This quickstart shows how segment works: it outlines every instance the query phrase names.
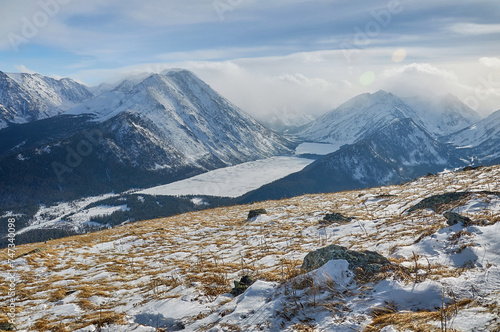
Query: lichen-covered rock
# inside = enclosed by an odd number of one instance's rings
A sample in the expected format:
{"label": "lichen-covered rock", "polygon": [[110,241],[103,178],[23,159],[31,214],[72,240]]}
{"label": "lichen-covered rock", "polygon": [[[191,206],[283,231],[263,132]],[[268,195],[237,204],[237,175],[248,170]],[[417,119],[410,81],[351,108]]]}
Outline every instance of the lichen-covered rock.
{"label": "lichen-covered rock", "polygon": [[409,209],[408,212],[412,212],[421,209],[430,209],[437,213],[441,213],[451,208],[449,207],[455,205],[462,200],[468,199],[473,195],[479,194],[490,195],[495,195],[500,197],[500,192],[482,191],[477,192],[453,192],[436,195],[431,196],[424,199]]}
{"label": "lichen-covered rock", "polygon": [[460,223],[464,226],[467,226],[472,224],[472,220],[469,218],[453,212],[447,212],[443,215],[447,220],[447,224],[450,226],[456,225],[456,224]]}
{"label": "lichen-covered rock", "polygon": [[452,192],[448,193],[437,195],[432,196],[424,199],[414,206],[409,209],[408,212],[412,212],[421,209],[430,209],[435,212],[439,212],[442,208],[448,204],[453,202],[458,201],[467,197],[471,194],[467,192]]}
{"label": "lichen-covered rock", "polygon": [[326,214],[324,218],[319,222],[322,224],[327,224],[336,223],[345,224],[350,222],[350,221],[355,218],[349,217],[347,217],[340,213],[333,213],[329,214]]}
{"label": "lichen-covered rock", "polygon": [[234,287],[231,291],[231,294],[236,297],[237,296],[242,294],[247,288],[251,286],[254,282],[249,276],[245,276],[241,278],[239,282],[238,281],[234,281]]}
{"label": "lichen-covered rock", "polygon": [[254,209],[256,210],[251,210],[249,211],[247,219],[251,219],[258,216],[262,214],[267,214],[267,211],[264,209]]}
{"label": "lichen-covered rock", "polygon": [[345,259],[349,264],[349,269],[361,271],[365,274],[374,274],[379,272],[384,267],[393,265],[387,258],[375,252],[366,250],[367,251],[357,251],[349,250],[344,247],[336,245],[330,245],[330,246],[308,253],[304,259],[302,267],[306,271],[310,271],[318,268],[322,266],[328,261],[338,259]]}
{"label": "lichen-covered rock", "polygon": [[10,323],[0,323],[0,330],[3,331],[15,331],[16,329],[14,325]]}

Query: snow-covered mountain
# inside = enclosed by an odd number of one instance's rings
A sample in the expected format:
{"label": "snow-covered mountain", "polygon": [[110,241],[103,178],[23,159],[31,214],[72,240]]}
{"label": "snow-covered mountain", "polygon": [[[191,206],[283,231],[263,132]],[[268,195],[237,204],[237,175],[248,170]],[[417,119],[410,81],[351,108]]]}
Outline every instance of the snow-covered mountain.
{"label": "snow-covered mountain", "polygon": [[[186,70],[172,70],[159,74],[153,74],[138,84],[130,80],[125,80],[113,90],[86,102],[66,114],[94,114],[96,122],[107,122],[112,132],[117,134],[116,143],[124,148],[120,152],[121,157],[131,160],[136,160],[146,152],[133,143],[138,139],[164,151],[160,156],[149,156],[158,159],[148,167],[171,167],[173,161],[171,157],[177,155],[185,163],[199,166],[209,160],[217,160],[226,165],[230,165],[280,154],[290,153],[285,140],[265,128],[217,93],[192,73]],[[129,140],[130,144],[120,145]]]}
{"label": "snow-covered mountain", "polygon": [[401,98],[385,91],[379,91],[373,94],[363,94],[353,98],[304,127],[299,136],[306,141],[335,144],[339,149],[342,145],[354,143],[369,136],[395,119],[409,118],[435,137],[446,136],[465,128],[481,120],[480,116],[456,97],[450,94],[442,97],[413,97]]}
{"label": "snow-covered mountain", "polygon": [[428,96],[424,98],[422,97],[414,97],[402,98],[402,100],[414,110],[415,110],[424,124],[425,128],[436,136],[445,136],[461,130],[483,119],[479,114],[461,101],[455,95],[447,94],[449,95],[438,97]]}
{"label": "snow-covered mountain", "polygon": [[8,126],[8,123],[26,123],[32,121],[56,116],[88,99],[93,97],[92,92],[86,87],[68,78],[56,79],[38,74],[29,74],[25,73],[17,74],[6,74],[0,71],[0,129]]}
{"label": "snow-covered mountain", "polygon": [[[53,199],[65,200],[104,193],[165,184],[199,174],[208,170],[274,156],[291,154],[291,142],[265,128],[217,93],[192,73],[184,70],[174,70],[159,74],[153,74],[137,84],[132,80],[125,80],[113,90],[86,101],[63,115],[24,125],[30,128],[24,131],[23,126],[16,129],[19,134],[9,138],[8,146],[0,145],[0,172],[9,173],[8,177],[0,177],[0,197],[4,192],[6,200],[18,193],[24,199],[34,198],[43,192],[52,192]],[[21,188],[30,184],[25,181],[39,181],[44,184],[32,190],[31,194]],[[72,132],[58,130],[61,126],[68,128],[78,128]],[[32,137],[34,133],[44,133],[39,137]],[[52,141],[46,137],[56,137]],[[24,174],[30,174],[29,180]]]}
{"label": "snow-covered mountain", "polygon": [[366,93],[353,98],[331,111],[320,117],[305,127],[299,134],[301,138],[308,141],[315,142],[335,144],[339,148],[344,145],[354,143],[363,139],[378,131],[396,119],[410,118],[419,124],[423,124],[416,112],[397,97],[391,93],[383,91],[379,91],[373,94]]}
{"label": "snow-covered mountain", "polygon": [[465,153],[469,159],[487,163],[496,163],[500,162],[500,109],[483,120],[445,138],[449,142],[455,146],[458,150],[462,150],[464,155]]}
{"label": "snow-covered mountain", "polygon": [[301,171],[274,182],[246,195],[244,202],[266,199],[275,199],[308,193],[331,192],[384,185],[403,182],[428,173],[441,171],[447,167],[455,167],[461,165],[459,158],[452,153],[446,145],[441,143],[433,137],[424,129],[409,118],[400,119],[396,118],[373,134],[353,144],[345,146],[339,150],[316,161]]}

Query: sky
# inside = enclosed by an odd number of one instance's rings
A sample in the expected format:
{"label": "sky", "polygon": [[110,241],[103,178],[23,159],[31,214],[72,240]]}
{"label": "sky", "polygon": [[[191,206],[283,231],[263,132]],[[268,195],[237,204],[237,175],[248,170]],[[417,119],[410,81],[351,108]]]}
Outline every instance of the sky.
{"label": "sky", "polygon": [[500,2],[496,0],[392,0],[388,1],[334,0],[29,0],[21,1],[0,0],[0,72],[34,72],[53,77],[70,77],[91,86],[105,82],[113,83],[125,77],[145,72],[160,72],[169,68],[185,68],[191,70],[220,93],[248,113],[262,119],[274,114],[309,114],[318,116],[358,94],[383,89],[401,96],[454,94],[485,117],[500,108]]}

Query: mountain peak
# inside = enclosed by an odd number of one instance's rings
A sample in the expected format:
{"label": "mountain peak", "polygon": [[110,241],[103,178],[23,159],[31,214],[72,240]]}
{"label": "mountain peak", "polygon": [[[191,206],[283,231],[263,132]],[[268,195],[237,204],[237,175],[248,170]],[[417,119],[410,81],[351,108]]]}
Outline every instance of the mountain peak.
{"label": "mountain peak", "polygon": [[306,127],[304,131],[298,135],[309,141],[333,144],[340,147],[346,144],[351,144],[366,137],[379,130],[396,118],[411,118],[420,123],[420,120],[413,110],[404,103],[397,96],[383,90],[380,90],[372,94],[367,93],[356,96],[338,107],[319,118]]}
{"label": "mountain peak", "polygon": [[170,68],[172,69],[167,69],[160,73],[163,75],[167,75],[171,74],[172,75],[178,73],[186,74],[190,74],[192,75],[194,74],[190,71],[186,69],[182,68]]}
{"label": "mountain peak", "polygon": [[393,94],[384,90],[379,90],[371,95],[374,97],[379,97],[390,96],[394,96]]}

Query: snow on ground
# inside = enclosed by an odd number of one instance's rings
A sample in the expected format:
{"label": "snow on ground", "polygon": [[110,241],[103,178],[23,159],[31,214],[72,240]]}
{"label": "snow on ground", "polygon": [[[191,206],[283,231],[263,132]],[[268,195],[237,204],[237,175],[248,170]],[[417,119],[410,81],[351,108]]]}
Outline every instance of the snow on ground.
{"label": "snow on ground", "polygon": [[306,142],[308,143],[302,143],[296,148],[295,153],[297,155],[305,154],[326,155],[334,152],[338,150],[341,146],[342,145],[327,143],[310,143]]}
{"label": "snow on ground", "polygon": [[[94,332],[103,323],[102,331],[157,331],[157,326],[166,330],[205,331],[441,331],[445,321],[448,331],[498,331],[500,327],[500,218],[497,194],[482,191],[500,192],[500,165],[466,172],[445,172],[435,176],[421,178],[409,184],[338,193],[309,195],[278,201],[261,202],[245,206],[231,206],[131,224],[99,232],[37,244],[18,246],[12,269],[1,261],[0,280],[3,287],[11,271],[18,277],[18,289],[16,326],[21,331],[38,331],[64,328],[69,331]],[[299,269],[306,253],[331,244],[343,245],[351,250],[372,250],[388,258],[397,269],[365,281],[357,279],[346,260],[332,260],[317,270],[305,273]],[[446,203],[439,214],[429,208],[408,212],[412,206],[426,198],[445,192],[473,192],[464,199]],[[456,211],[472,219],[473,224],[448,226],[443,211]],[[234,283],[247,274],[256,282],[236,298],[229,293]],[[325,214],[335,212],[354,219],[344,224],[320,224]],[[265,208],[268,213],[247,221],[248,210]],[[0,297],[0,305],[5,306],[10,299],[4,292]],[[0,322],[6,318],[0,312]]]}
{"label": "snow on ground", "polygon": [[115,194],[107,194],[103,195],[90,197],[69,202],[60,203],[53,206],[47,207],[42,205],[39,210],[35,215],[31,225],[18,231],[17,234],[20,234],[37,229],[46,228],[56,228],[57,224],[71,222],[71,228],[77,229],[81,227],[83,223],[90,222],[89,218],[82,217],[87,214],[91,217],[99,215],[108,215],[119,209],[124,209],[128,208],[123,206],[117,207],[112,207],[104,206],[93,208],[86,210],[84,208],[92,203],[119,196]]}
{"label": "snow on ground", "polygon": [[231,197],[238,197],[250,191],[257,189],[266,184],[274,181],[301,170],[314,161],[310,159],[291,157],[273,157],[271,158],[254,161],[215,170],[187,179],[161,186],[155,187],[138,192],[139,194],[156,195],[169,195],[173,196],[192,195],[216,196]]}
{"label": "snow on ground", "polygon": [[87,209],[71,215],[68,219],[72,220],[74,222],[85,222],[92,219],[94,217],[109,215],[116,211],[128,211],[129,209],[127,205],[115,206],[109,206],[103,205]]}

